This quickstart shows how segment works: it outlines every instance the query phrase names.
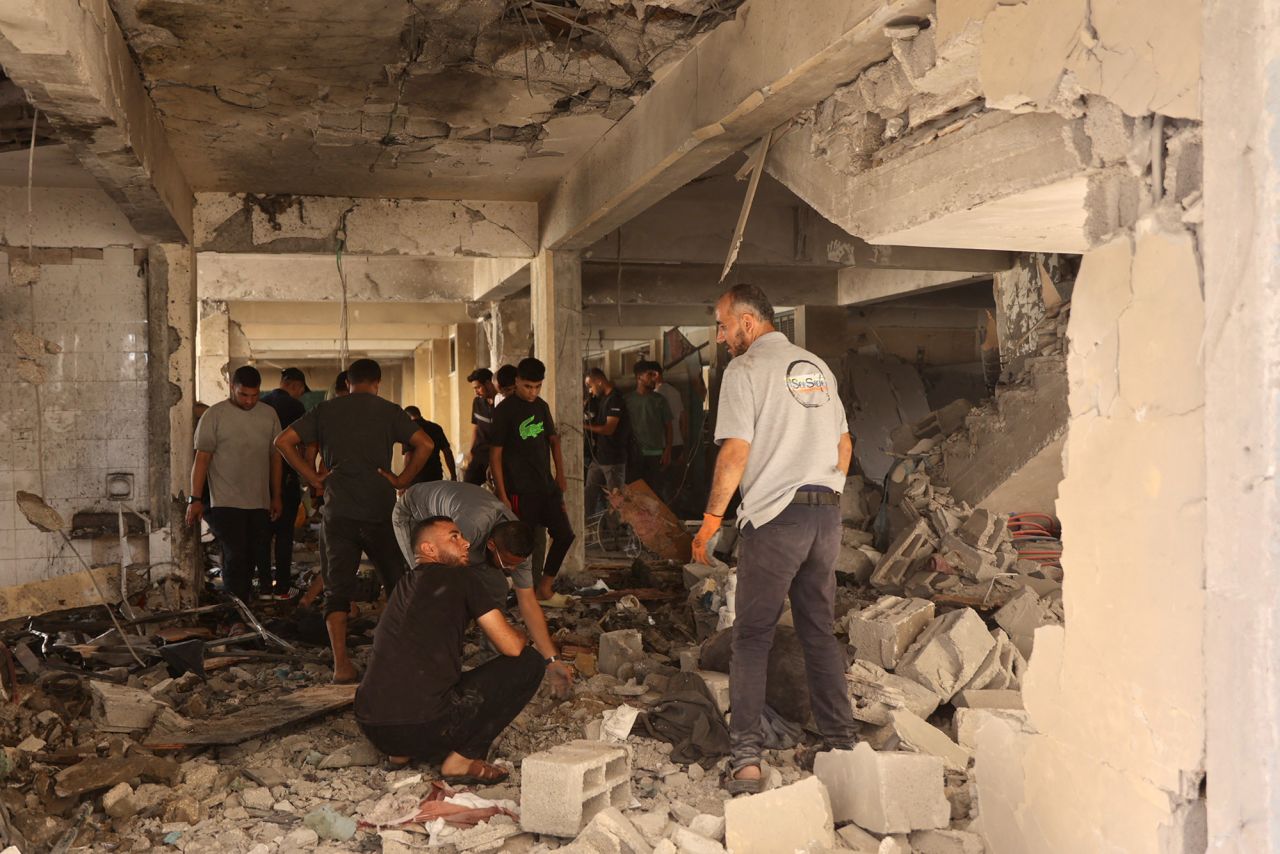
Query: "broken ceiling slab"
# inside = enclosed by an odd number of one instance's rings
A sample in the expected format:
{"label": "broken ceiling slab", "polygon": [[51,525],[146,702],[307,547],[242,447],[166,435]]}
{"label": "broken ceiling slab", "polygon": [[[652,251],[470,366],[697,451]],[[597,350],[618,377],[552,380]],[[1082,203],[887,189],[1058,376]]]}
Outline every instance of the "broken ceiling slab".
{"label": "broken ceiling slab", "polygon": [[473,263],[474,285],[472,298],[476,301],[490,301],[502,299],[530,286],[532,278],[530,259],[512,258],[476,258]]}
{"label": "broken ceiling slab", "polygon": [[1136,217],[1137,183],[1125,170],[1091,170],[1091,146],[1082,120],[1068,120],[1054,114],[992,112],[977,116],[927,144],[903,150],[853,177],[843,176],[810,154],[807,128],[791,132],[777,143],[765,167],[824,216],[870,243],[1025,251],[1080,252]]}
{"label": "broken ceiling slab", "polygon": [[189,728],[179,732],[153,731],[148,738],[148,744],[157,748],[202,745],[228,745],[237,744],[265,734],[286,725],[302,721],[344,708],[353,702],[356,685],[317,685],[299,690],[273,701],[246,708],[222,718],[192,722]]}
{"label": "broken ceiling slab", "polygon": [[[333,253],[299,255],[201,252],[198,258],[197,272],[199,292],[203,300],[246,301],[341,301],[342,287]],[[349,302],[417,302],[444,303],[470,300],[473,292],[473,261],[466,259],[345,255],[342,264],[347,280]]]}
{"label": "broken ceiling slab", "polygon": [[194,196],[186,176],[170,148],[165,130],[106,0],[23,0],[7,4],[0,18],[0,66],[17,83],[108,195],[119,205],[137,232],[156,241],[183,242],[192,234]]}
{"label": "broken ceiling slab", "polygon": [[351,254],[463,257],[532,257],[537,247],[537,205],[529,202],[374,199],[282,195],[260,196],[249,194],[200,194],[197,204],[195,242],[200,251],[273,253],[300,252],[335,253],[340,231],[345,238],[344,253]]}
{"label": "broken ceiling slab", "polygon": [[554,249],[584,248],[726,158],[739,151],[822,98],[866,68],[891,56],[891,46],[884,25],[906,18],[924,19],[934,8],[929,0],[814,0],[800,16],[787,0],[753,0],[749,11],[718,27],[672,67],[618,124],[618,130],[603,137],[578,162],[546,202],[543,244]]}
{"label": "broken ceiling slab", "polygon": [[826,249],[828,259],[847,266],[868,269],[944,271],[962,271],[972,273],[987,273],[1004,271],[1013,266],[1014,256],[1009,252],[985,250],[947,249],[913,246],[871,245],[857,236],[828,242]]}
{"label": "broken ceiling slab", "polygon": [[[81,570],[52,578],[15,585],[0,587],[0,621],[29,617],[66,609],[96,605],[102,601],[102,597],[87,571]],[[115,565],[93,569],[95,577],[110,602],[119,601],[119,568]]]}

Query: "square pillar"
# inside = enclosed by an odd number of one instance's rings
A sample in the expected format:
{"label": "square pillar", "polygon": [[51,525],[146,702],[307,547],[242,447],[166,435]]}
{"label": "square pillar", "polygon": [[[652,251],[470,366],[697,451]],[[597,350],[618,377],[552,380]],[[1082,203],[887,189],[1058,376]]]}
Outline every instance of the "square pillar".
{"label": "square pillar", "polygon": [[451,325],[450,334],[454,341],[456,360],[455,369],[449,378],[453,401],[450,423],[444,425],[455,454],[466,451],[470,446],[474,429],[470,419],[474,390],[466,379],[477,366],[477,324],[465,323]]}
{"label": "square pillar", "polygon": [[224,300],[200,300],[197,336],[196,393],[197,399],[211,406],[229,396],[230,329],[229,308]]}
{"label": "square pillar", "polygon": [[560,438],[568,489],[565,497],[570,522],[577,537],[566,559],[564,569],[579,571],[584,567],[585,517],[582,419],[583,387],[582,377],[581,260],[577,252],[543,250],[532,264],[532,311],[535,355],[547,365],[547,375],[542,390],[542,396],[550,406]]}

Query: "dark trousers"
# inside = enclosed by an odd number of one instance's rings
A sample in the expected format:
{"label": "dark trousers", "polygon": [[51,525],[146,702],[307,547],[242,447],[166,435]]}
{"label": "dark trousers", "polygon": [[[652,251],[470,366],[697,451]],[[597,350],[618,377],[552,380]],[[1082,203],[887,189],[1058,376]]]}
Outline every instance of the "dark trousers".
{"label": "dark trousers", "polygon": [[563,499],[558,493],[545,495],[537,494],[509,495],[512,507],[520,520],[529,524],[546,528],[551,540],[542,569],[543,576],[555,577],[575,537],[563,505]]}
{"label": "dark trousers", "polygon": [[835,584],[834,565],[840,549],[841,507],[834,505],[792,505],[759,529],[749,525],[741,531],[730,675],[732,762],[734,769],[759,762],[764,739],[761,721],[765,700],[768,660],[777,623],[782,614],[786,596],[790,596],[795,629],[802,646],[811,707],[817,727],[830,747],[852,746],[854,726],[845,674],[845,658],[833,633]]}
{"label": "dark trousers", "polygon": [[372,562],[388,597],[407,568],[390,520],[373,522],[326,515],[322,518],[320,546],[325,555],[324,568],[325,593],[324,608],[325,615],[349,610],[355,589],[361,553],[367,554]]}
{"label": "dark trousers", "polygon": [[465,672],[447,696],[447,706],[441,714],[423,723],[395,725],[360,724],[361,730],[378,749],[392,756],[407,756],[437,762],[453,751],[469,759],[486,759],[495,739],[525,707],[536,692],[545,672],[543,657],[532,647],[526,647],[518,657],[502,655],[472,670]]}
{"label": "dark trousers", "polygon": [[295,523],[302,496],[299,482],[294,478],[286,477],[282,487],[282,511],[280,517],[274,522],[270,522],[270,533],[273,543],[274,569],[274,584],[270,564],[259,565],[259,590],[264,593],[287,594],[292,585],[292,558],[295,530]]}
{"label": "dark trousers", "polygon": [[642,478],[657,496],[661,497],[663,492],[664,470],[661,464],[662,455],[652,455],[636,454],[633,460],[633,473],[627,480],[632,481]]}
{"label": "dark trousers", "polygon": [[594,460],[588,468],[585,480],[584,491],[587,515],[591,516],[611,508],[608,499],[608,493],[615,489],[621,489],[625,487],[626,462],[614,464],[603,464]]}
{"label": "dark trousers", "polygon": [[489,463],[489,459],[487,454],[481,456],[473,454],[465,470],[463,479],[467,483],[483,486],[487,482]]}
{"label": "dark trousers", "polygon": [[270,522],[268,510],[225,507],[210,507],[204,515],[220,545],[222,554],[222,572],[225,589],[247,603],[253,598],[252,582],[255,570],[270,564]]}

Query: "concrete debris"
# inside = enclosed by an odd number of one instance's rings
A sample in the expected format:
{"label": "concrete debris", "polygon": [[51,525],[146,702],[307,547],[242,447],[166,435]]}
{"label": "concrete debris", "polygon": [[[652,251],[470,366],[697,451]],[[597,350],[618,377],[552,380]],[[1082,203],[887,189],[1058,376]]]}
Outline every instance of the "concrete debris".
{"label": "concrete debris", "polygon": [[860,854],[879,854],[881,839],[872,835],[855,824],[849,823],[837,829],[837,835],[842,843],[849,849]]}
{"label": "concrete debris", "polygon": [[520,803],[521,825],[525,831],[570,837],[576,836],[597,813],[610,806],[626,806],[631,800],[630,761],[627,749],[591,741],[574,741],[525,758],[521,766],[522,783]]}
{"label": "concrete debris", "polygon": [[634,675],[634,662],[643,656],[643,638],[638,630],[619,630],[601,635],[597,664],[598,672],[624,680]]}
{"label": "concrete debris", "polygon": [[830,793],[831,808],[837,821],[852,821],[862,828],[880,834],[909,832],[913,830],[945,828],[949,825],[951,809],[944,795],[944,766],[942,760],[934,756],[897,752],[877,752],[865,743],[860,743],[851,751],[828,751],[817,755],[813,772]]}
{"label": "concrete debris", "polygon": [[850,612],[847,618],[847,632],[856,658],[869,662],[887,670],[893,670],[901,656],[924,628],[935,618],[934,603],[921,599],[905,599],[894,596],[886,596],[877,601],[874,605],[861,611]]}
{"label": "concrete debris", "polygon": [[985,709],[1007,709],[1020,710],[1024,708],[1020,692],[1016,690],[998,689],[969,689],[960,691],[952,700],[952,705],[958,709],[962,708]]}
{"label": "concrete debris", "polygon": [[981,837],[974,833],[962,830],[944,829],[942,830],[932,830],[914,831],[909,836],[910,847],[914,854],[984,854],[986,849]]}
{"label": "concrete debris", "polygon": [[899,748],[913,752],[929,754],[941,758],[947,770],[965,772],[972,755],[971,751],[953,741],[943,732],[909,711],[896,710],[891,713],[891,726],[897,739]]}
{"label": "concrete debris", "polygon": [[1033,646],[1035,629],[1050,622],[1047,607],[1034,590],[1024,587],[1019,591],[1001,608],[995,614],[994,619],[1007,633],[1024,658],[1030,658]]}
{"label": "concrete debris", "polygon": [[886,671],[868,662],[855,661],[847,673],[854,715],[856,719],[879,726],[891,723],[891,712],[896,709],[906,709],[922,718],[927,718],[935,711],[941,701],[937,694],[915,681]]}
{"label": "concrete debris", "polygon": [[933,691],[944,701],[949,701],[979,670],[995,643],[982,620],[973,609],[964,608],[936,618],[915,641],[905,654],[896,671],[900,675],[913,679]]}
{"label": "concrete debris", "polygon": [[998,719],[1008,724],[1013,731],[1031,734],[1037,732],[1028,713],[1019,709],[981,708],[961,708],[956,710],[954,721],[957,743],[966,750],[973,751],[977,749],[978,733],[981,727],[991,720]]}
{"label": "concrete debris", "polygon": [[871,584],[880,589],[900,587],[911,573],[921,567],[924,561],[938,546],[938,541],[926,521],[922,518],[916,521],[914,525],[902,531],[889,547],[871,577]]}
{"label": "concrete debris", "polygon": [[[724,804],[726,827],[725,847],[736,854],[775,854],[782,851],[806,851],[818,848],[831,848],[834,844],[833,805],[827,787],[818,775],[765,793],[735,798]],[[819,753],[818,761],[830,753]]]}

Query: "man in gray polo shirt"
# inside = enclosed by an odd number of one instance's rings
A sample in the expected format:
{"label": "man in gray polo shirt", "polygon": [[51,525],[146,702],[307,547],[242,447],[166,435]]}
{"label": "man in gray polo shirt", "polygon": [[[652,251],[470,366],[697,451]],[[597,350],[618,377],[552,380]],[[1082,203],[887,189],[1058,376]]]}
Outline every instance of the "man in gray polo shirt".
{"label": "man in gray polo shirt", "polygon": [[414,563],[412,533],[418,523],[430,518],[443,516],[452,519],[470,545],[469,564],[479,574],[482,585],[494,600],[494,607],[505,610],[509,578],[515,589],[520,612],[531,639],[547,664],[547,675],[558,690],[569,687],[573,674],[558,657],[558,651],[550,636],[545,616],[534,590],[530,555],[533,550],[533,532],[531,526],[519,521],[513,511],[492,493],[479,486],[463,482],[436,481],[415,484],[404,491],[397,502],[392,519],[399,544],[409,562]]}
{"label": "man in gray polo shirt", "polygon": [[741,529],[730,689],[732,754],[724,785],[732,793],[762,791],[761,759],[767,663],[777,623],[789,594],[795,628],[803,649],[811,707],[826,749],[849,748],[853,743],[854,725],[845,677],[845,658],[833,634],[835,581],[834,564],[840,548],[840,495],[853,452],[845,415],[830,368],[820,358],[790,343],[773,325],[773,308],[757,287],[741,283],[724,294],[716,306],[718,337],[734,357],[723,374],[714,439],[720,448],[703,524],[693,544],[694,559],[708,564],[707,543],[720,526],[733,492],[741,486],[742,499],[737,522]]}

